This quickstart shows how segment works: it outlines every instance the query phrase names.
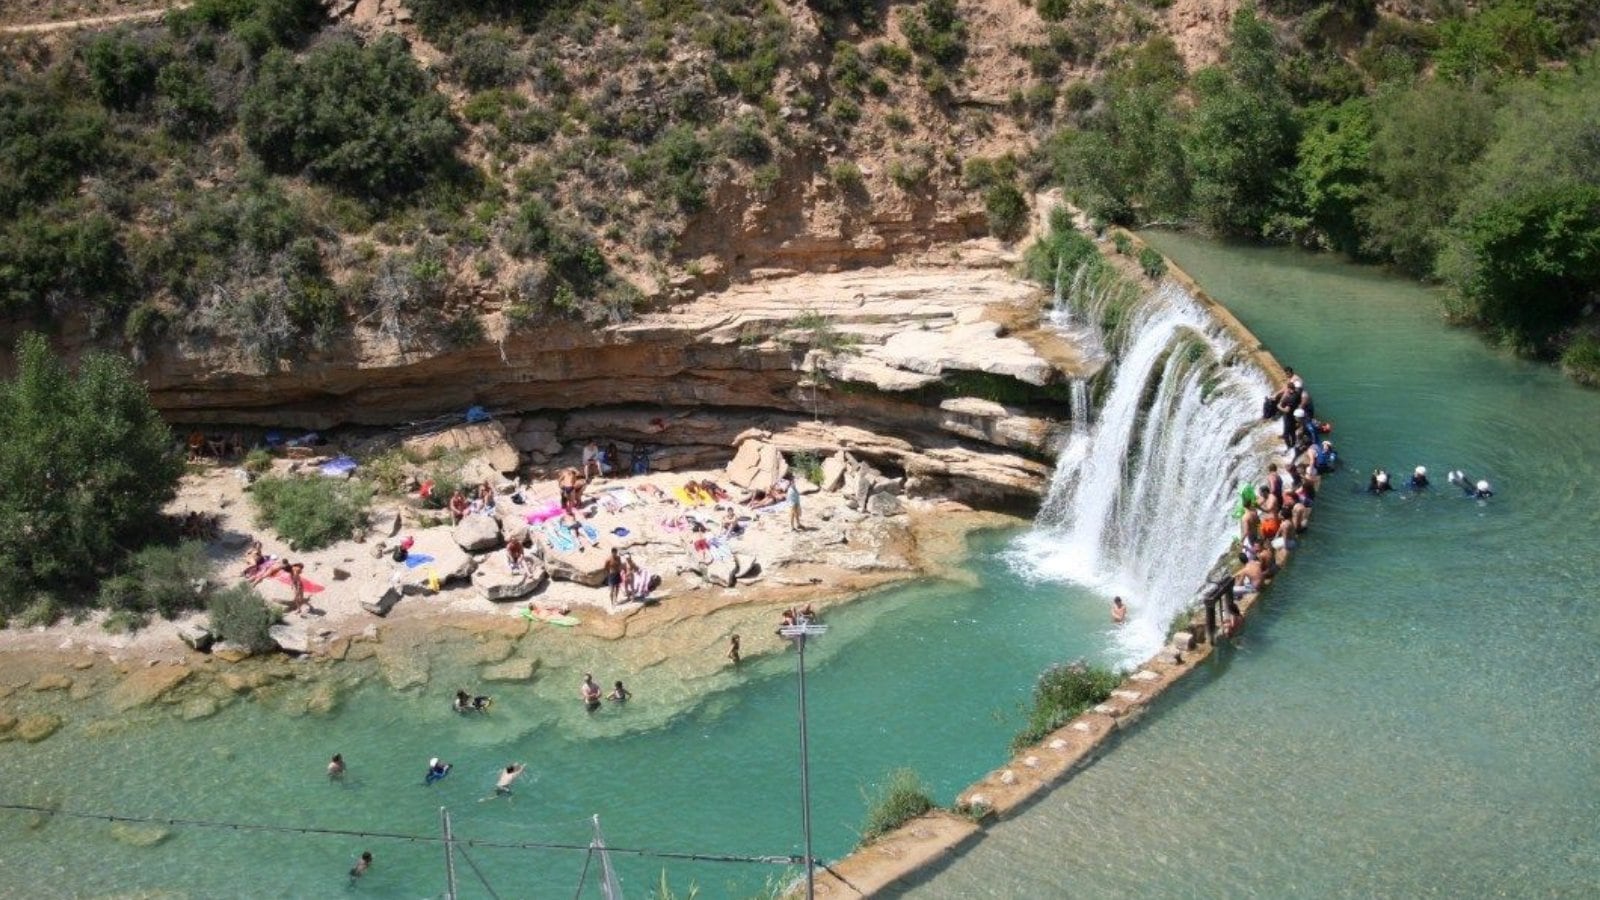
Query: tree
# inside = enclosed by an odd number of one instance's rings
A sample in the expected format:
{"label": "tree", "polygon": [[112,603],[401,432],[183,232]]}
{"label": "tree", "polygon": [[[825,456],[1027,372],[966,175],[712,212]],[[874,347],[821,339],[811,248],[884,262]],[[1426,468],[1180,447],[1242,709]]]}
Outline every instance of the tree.
{"label": "tree", "polygon": [[1372,150],[1372,120],[1370,103],[1363,98],[1356,98],[1337,105],[1318,104],[1305,111],[1293,182],[1306,226],[1319,242],[1346,253],[1355,254],[1360,250],[1360,233],[1356,212],[1368,179],[1368,166]]}
{"label": "tree", "polygon": [[1448,224],[1470,175],[1471,168],[1493,135],[1494,100],[1488,96],[1451,83],[1433,81],[1384,95],[1375,106],[1369,181],[1358,214],[1364,233],[1362,244],[1365,252],[1391,260],[1415,274],[1431,273]]}
{"label": "tree", "polygon": [[0,609],[15,610],[35,591],[49,591],[65,598],[113,570],[128,552],[143,543],[163,505],[172,498],[183,467],[169,428],[161,421],[125,359],[102,353],[86,354],[74,376],[39,335],[29,333],[16,347],[17,376],[0,384],[0,468],[0,568]]}
{"label": "tree", "polygon": [[1269,27],[1247,7],[1234,17],[1226,69],[1206,69],[1195,79],[1199,100],[1187,146],[1194,177],[1194,199],[1199,216],[1210,228],[1229,233],[1261,235],[1282,199],[1284,181],[1294,162],[1295,134],[1292,107],[1281,83],[1275,39]]}

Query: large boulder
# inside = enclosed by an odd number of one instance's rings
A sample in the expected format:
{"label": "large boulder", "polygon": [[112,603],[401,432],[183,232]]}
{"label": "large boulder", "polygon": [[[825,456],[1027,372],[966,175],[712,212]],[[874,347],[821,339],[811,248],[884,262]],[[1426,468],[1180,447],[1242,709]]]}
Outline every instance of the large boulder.
{"label": "large boulder", "polygon": [[740,564],[736,556],[730,555],[722,559],[712,561],[706,568],[705,579],[713,584],[725,587],[733,587],[737,580]]}
{"label": "large boulder", "polygon": [[548,577],[545,569],[537,568],[529,575],[507,573],[480,568],[473,578],[475,588],[488,600],[498,602],[517,600],[535,593]]}
{"label": "large boulder", "polygon": [[35,743],[45,740],[59,729],[63,723],[61,718],[50,714],[31,714],[21,718],[15,725],[15,736],[24,742]]}
{"label": "large boulder", "polygon": [[411,455],[427,457],[453,450],[463,451],[482,459],[497,472],[508,474],[515,472],[521,463],[518,448],[509,437],[504,426],[498,421],[463,424],[436,433],[407,438],[402,445]]}
{"label": "large boulder", "polygon": [[748,490],[769,489],[788,472],[789,467],[781,452],[775,445],[754,439],[749,439],[740,444],[733,460],[729,462],[726,468],[727,477],[730,482]]}
{"label": "large boulder", "polygon": [[478,564],[473,556],[461,548],[451,536],[451,532],[437,527],[417,534],[410,552],[432,556],[433,561],[412,570],[397,566],[407,580],[418,583],[425,581],[430,568],[444,582],[468,583]]}
{"label": "large boulder", "polygon": [[567,581],[591,587],[599,587],[605,585],[605,570],[608,554],[604,551],[597,548],[590,547],[574,552],[549,551],[545,557],[545,567],[551,579],[557,581]]}
{"label": "large boulder", "polygon": [[197,623],[187,623],[178,626],[177,633],[180,640],[186,645],[199,652],[208,652],[215,642],[215,637],[209,629]]}
{"label": "large boulder", "polygon": [[499,520],[491,516],[483,515],[468,515],[453,529],[452,536],[458,546],[469,553],[479,553],[495,549],[501,545],[502,540]]}
{"label": "large boulder", "polygon": [[885,517],[898,515],[905,510],[897,494],[885,492],[881,493],[875,492],[867,498],[866,509],[871,514]]}
{"label": "large boulder", "polygon": [[310,652],[311,646],[311,637],[307,629],[302,625],[279,624],[269,627],[268,632],[269,636],[280,649],[286,652],[298,655],[304,655]]}
{"label": "large boulder", "polygon": [[371,614],[381,617],[386,616],[402,598],[402,591],[395,587],[389,586],[374,600],[365,600],[361,601],[362,608]]}
{"label": "large boulder", "polygon": [[821,490],[832,492],[838,490],[842,487],[848,466],[848,460],[845,454],[841,451],[824,460],[821,465],[821,482],[819,486]]}

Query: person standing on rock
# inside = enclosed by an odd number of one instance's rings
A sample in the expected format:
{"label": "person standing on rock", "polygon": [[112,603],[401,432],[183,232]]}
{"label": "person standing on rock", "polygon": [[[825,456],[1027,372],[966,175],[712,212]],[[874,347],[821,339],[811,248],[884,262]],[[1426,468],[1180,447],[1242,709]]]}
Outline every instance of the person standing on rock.
{"label": "person standing on rock", "polygon": [[792,531],[804,531],[801,521],[801,499],[796,477],[791,475],[787,482],[785,497],[790,507],[790,523]]}
{"label": "person standing on rock", "polygon": [[618,548],[612,547],[606,560],[604,571],[606,583],[609,588],[609,601],[612,606],[616,605],[623,586],[623,564]]}
{"label": "person standing on rock", "polygon": [[729,647],[726,656],[731,662],[735,668],[739,667],[741,660],[740,635],[735,634],[730,637]]}

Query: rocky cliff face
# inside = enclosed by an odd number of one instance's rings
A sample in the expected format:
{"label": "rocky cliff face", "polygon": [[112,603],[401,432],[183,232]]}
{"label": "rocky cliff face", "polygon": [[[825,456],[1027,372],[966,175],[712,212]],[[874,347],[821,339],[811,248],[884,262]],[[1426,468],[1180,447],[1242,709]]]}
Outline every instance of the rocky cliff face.
{"label": "rocky cliff face", "polygon": [[666,447],[662,461],[699,465],[727,458],[739,434],[752,426],[769,431],[785,450],[825,453],[845,449],[897,472],[920,477],[923,489],[999,504],[1038,496],[1063,425],[1073,414],[1064,401],[1066,381],[1091,376],[1099,365],[1055,337],[1004,324],[1037,320],[1041,292],[998,268],[890,268],[788,278],[743,285],[698,297],[629,322],[597,329],[573,326],[518,332],[502,320],[491,320],[491,341],[458,351],[413,356],[372,341],[265,374],[223,348],[185,348],[155,357],[145,366],[154,401],[175,422],[328,428],[341,425],[393,425],[481,405],[501,415],[512,441],[533,466],[544,465],[571,443],[593,438]]}

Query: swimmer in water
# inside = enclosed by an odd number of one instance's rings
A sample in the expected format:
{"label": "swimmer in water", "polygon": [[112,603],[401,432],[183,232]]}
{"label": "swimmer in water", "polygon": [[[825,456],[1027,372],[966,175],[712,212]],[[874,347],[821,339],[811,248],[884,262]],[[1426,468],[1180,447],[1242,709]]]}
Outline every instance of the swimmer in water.
{"label": "swimmer in water", "polygon": [[593,679],[592,674],[586,673],[580,686],[580,696],[587,712],[593,712],[598,709],[600,705],[601,691],[600,687]]}
{"label": "swimmer in water", "polygon": [[607,699],[614,702],[623,703],[631,698],[631,692],[626,689],[622,681],[619,680],[614,683],[614,690],[608,695]]}
{"label": "swimmer in water", "polygon": [[1414,470],[1413,474],[1409,481],[1410,488],[1414,490],[1421,490],[1427,488],[1430,484],[1427,474],[1427,469],[1423,466],[1417,466]]}
{"label": "swimmer in water", "polygon": [[525,765],[517,763],[507,765],[503,772],[499,775],[495,789],[495,796],[508,795],[512,793],[512,787],[515,782],[525,771]]}
{"label": "swimmer in water", "polygon": [[1371,493],[1376,494],[1380,494],[1393,490],[1388,473],[1381,469],[1376,469],[1372,473],[1367,490]]}
{"label": "swimmer in water", "polygon": [[363,851],[352,869],[350,870],[349,875],[352,880],[357,879],[366,873],[371,866],[373,861],[373,854],[369,851]]}
{"label": "swimmer in water", "polygon": [[341,779],[345,774],[346,770],[346,766],[341,754],[336,753],[332,757],[330,762],[327,767],[327,774],[330,779]]}
{"label": "swimmer in water", "polygon": [[1126,621],[1127,609],[1121,596],[1115,596],[1112,602],[1112,619],[1114,624],[1121,625]]}
{"label": "swimmer in water", "polygon": [[1448,478],[1450,482],[1461,487],[1467,496],[1474,499],[1485,499],[1492,497],[1494,493],[1490,484],[1487,480],[1479,480],[1475,482],[1471,479],[1461,470],[1450,471]]}
{"label": "swimmer in water", "polygon": [[447,776],[452,768],[450,764],[446,763],[435,757],[430,759],[428,769],[425,775],[424,785],[431,785],[436,782]]}

